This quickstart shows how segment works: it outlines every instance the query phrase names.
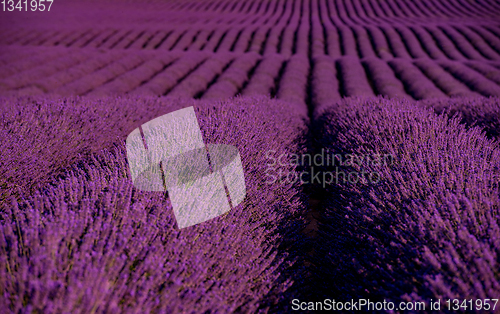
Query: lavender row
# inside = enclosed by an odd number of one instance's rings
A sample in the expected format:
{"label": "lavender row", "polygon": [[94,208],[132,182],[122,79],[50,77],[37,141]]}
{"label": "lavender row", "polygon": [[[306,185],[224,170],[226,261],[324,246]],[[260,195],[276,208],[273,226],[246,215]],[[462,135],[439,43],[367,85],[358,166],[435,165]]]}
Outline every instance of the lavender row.
{"label": "lavender row", "polygon": [[377,58],[368,58],[363,61],[363,64],[366,68],[368,76],[370,77],[373,85],[378,95],[386,96],[391,98],[396,97],[411,97],[406,94],[403,84],[396,77],[394,73],[387,63]]}
{"label": "lavender row", "polygon": [[343,96],[375,96],[375,95],[368,81],[367,76],[363,67],[359,59],[347,56],[341,58],[337,61],[337,65],[339,76],[341,79],[341,88]]}
{"label": "lavender row", "polygon": [[323,25],[325,36],[325,47],[327,54],[333,57],[338,57],[341,55],[341,51],[339,37],[338,32],[331,19],[332,16],[329,14],[328,7],[328,2],[325,0],[318,0],[319,11],[322,27]]}
{"label": "lavender row", "polygon": [[[498,170],[500,165],[500,148],[497,143],[487,139],[478,128],[468,129],[456,119],[440,116],[407,101],[378,99],[367,100],[347,99],[333,106],[320,117],[316,135],[321,138],[320,146],[331,155],[337,154],[336,164],[325,166],[320,170],[330,173],[326,187],[327,198],[324,202],[324,213],[320,226],[320,234],[314,260],[316,279],[325,295],[334,295],[336,299],[366,298],[371,300],[410,301],[424,302],[428,311],[430,300],[439,298],[456,299],[496,298],[500,290],[500,280],[496,256],[500,253],[499,196]],[[354,156],[354,161],[348,162],[349,156]]]}
{"label": "lavender row", "polygon": [[6,64],[0,67],[0,78],[3,79],[7,78],[21,71],[28,70],[36,66],[48,61],[62,56],[67,53],[67,50],[59,49],[51,49],[44,51],[39,51],[35,56],[23,58],[17,62],[17,59],[14,63],[6,62]]}
{"label": "lavender row", "polygon": [[494,50],[494,45],[487,39],[474,31],[472,27],[466,27],[459,25],[455,25],[454,28],[466,38],[475,48],[482,55],[486,58],[492,60],[500,60],[500,53]]}
{"label": "lavender row", "polygon": [[299,25],[300,13],[300,2],[295,0],[292,4],[292,14],[290,17],[290,19],[283,32],[281,42],[280,49],[279,53],[286,57],[288,57],[292,54],[294,47],[295,33]]}
{"label": "lavender row", "polygon": [[[342,20],[353,22],[353,23],[366,22],[369,16],[374,23],[385,18],[403,18],[411,20],[424,17],[437,17],[441,18],[452,17],[468,18],[469,17],[495,17],[494,12],[500,10],[494,3],[488,2],[484,3],[456,2],[445,2],[435,3],[432,1],[404,1],[400,2],[392,1],[370,3],[370,5],[366,5],[366,1],[356,1],[343,3],[339,1],[340,10],[338,14]],[[197,4],[193,3],[181,5],[184,10],[193,12],[196,11],[205,11],[217,13],[248,14],[256,14],[262,11],[262,7],[258,6],[255,2],[242,3],[227,1],[222,1],[219,5],[205,4]],[[266,1],[260,6],[265,6],[268,1]],[[261,11],[256,11],[258,7]]]}
{"label": "lavender row", "polygon": [[484,63],[471,61],[466,63],[466,65],[479,73],[488,79],[494,82],[499,85],[500,85],[500,70],[491,65]]}
{"label": "lavender row", "polygon": [[53,92],[62,86],[68,84],[81,78],[90,75],[95,72],[106,67],[115,61],[124,57],[124,54],[118,51],[111,51],[108,53],[98,54],[79,64],[70,68],[65,71],[61,71],[50,76],[42,78],[32,82],[31,84],[41,89],[45,92]]}
{"label": "lavender row", "polygon": [[86,76],[80,78],[72,82],[59,87],[53,91],[56,93],[62,95],[82,95],[104,84],[120,75],[124,74],[142,64],[147,58],[143,55],[129,55],[112,63],[101,69]]}
{"label": "lavender row", "polygon": [[[17,193],[16,187],[23,191],[29,191],[35,189],[38,184],[47,184],[49,179],[60,175],[61,170],[97,151],[104,148],[108,148],[118,137],[124,138],[139,124],[144,123],[155,117],[180,108],[170,105],[162,99],[143,97],[131,97],[125,102],[119,98],[90,99],[79,97],[66,99],[53,97],[49,98],[38,97],[4,97],[0,98],[0,111],[2,127],[1,158],[2,162],[0,166],[2,193],[13,192]],[[4,194],[0,202],[7,201]]]}
{"label": "lavender row", "polygon": [[390,59],[392,58],[392,54],[384,34],[380,28],[373,26],[369,26],[368,25],[367,30],[373,43],[375,51],[380,58],[385,60]]}
{"label": "lavender row", "polygon": [[461,97],[463,98],[445,99],[447,98],[424,101],[419,102],[423,107],[430,108],[440,115],[445,113],[451,117],[458,115],[463,123],[469,126],[476,126],[482,129],[488,137],[500,139],[500,101],[498,97]]}
{"label": "lavender row", "polygon": [[174,97],[192,97],[206,90],[211,81],[223,72],[225,66],[231,63],[234,58],[234,55],[224,54],[217,54],[207,60],[187,77],[178,84],[169,92],[169,96]]}
{"label": "lavender row", "polygon": [[264,55],[278,53],[280,43],[280,39],[281,35],[285,28],[290,17],[292,12],[291,10],[292,2],[289,1],[280,5],[276,14],[270,20],[271,25],[275,24],[269,31],[268,37],[265,42],[265,46],[263,51]]}
{"label": "lavender row", "polygon": [[166,93],[176,86],[180,80],[194,70],[208,58],[212,55],[210,53],[198,52],[188,52],[181,57],[162,71],[158,73],[148,81],[134,89],[129,93],[139,95],[162,95]]}
{"label": "lavender row", "polygon": [[77,52],[66,56],[62,56],[56,59],[34,67],[0,80],[0,86],[1,86],[7,89],[16,89],[25,86],[34,81],[43,78],[45,78],[59,72],[67,70],[67,69],[83,62],[89,59],[89,56],[82,53]]}
{"label": "lavender row", "polygon": [[357,25],[353,25],[351,28],[353,29],[353,32],[355,36],[358,47],[360,57],[365,58],[374,57],[375,53],[372,46],[367,32],[365,28],[362,27]]}
{"label": "lavender row", "polygon": [[153,77],[167,66],[176,60],[177,56],[174,54],[167,54],[154,59],[146,61],[137,67],[119,76],[111,81],[100,86],[90,92],[89,95],[95,96],[118,95],[122,95],[136,88]]}
{"label": "lavender row", "polygon": [[311,32],[312,36],[311,43],[311,57],[314,58],[321,55],[325,55],[325,44],[326,44],[324,36],[324,31],[322,23],[320,20],[319,1],[310,1],[311,9]]}
{"label": "lavender row", "polygon": [[427,59],[414,60],[414,64],[444,92],[451,97],[468,97],[481,96],[476,93],[471,91],[468,87],[456,79],[437,64],[431,60]]}
{"label": "lavender row", "polygon": [[305,112],[307,112],[307,104],[306,106],[307,95],[309,70],[309,61],[307,57],[299,54],[291,57],[286,64],[283,75],[279,83],[279,88],[276,95],[278,98],[287,102],[295,104]]}
{"label": "lavender row", "polygon": [[446,97],[446,95],[431,82],[418,68],[413,65],[410,61],[402,59],[394,59],[390,61],[389,60],[389,64],[394,71],[397,77],[403,82],[405,89],[412,97],[416,99],[433,98]]}
{"label": "lavender row", "polygon": [[482,61],[486,60],[469,41],[469,40],[453,28],[447,25],[441,25],[439,28],[449,37],[451,38],[461,53],[469,59]]}
{"label": "lavender row", "polygon": [[301,16],[299,24],[295,34],[296,38],[295,45],[293,50],[295,54],[300,54],[304,56],[308,56],[309,52],[309,42],[310,22],[309,18],[310,12],[310,4],[312,0],[304,0],[302,3],[302,7],[300,10],[300,14]]}
{"label": "lavender row", "polygon": [[393,27],[392,27],[384,26],[386,27],[381,27],[382,30],[385,34],[392,51],[393,51],[394,56],[398,58],[411,58],[411,57],[407,50],[405,46],[405,44],[401,39],[400,35],[395,31]]}
{"label": "lavender row", "polygon": [[279,76],[282,66],[285,61],[284,56],[276,54],[272,54],[267,56],[263,58],[256,68],[254,73],[245,87],[242,92],[242,95],[246,96],[255,95],[268,95],[272,94],[275,90],[275,80],[277,80]]}
{"label": "lavender row", "polygon": [[450,73],[459,80],[464,83],[472,89],[486,96],[500,96],[500,85],[495,84],[494,82],[486,78],[479,73],[461,63],[445,60],[443,60],[438,63]]}
{"label": "lavender row", "polygon": [[335,101],[340,100],[341,96],[339,92],[339,84],[336,73],[337,72],[334,59],[328,56],[319,56],[314,59],[313,64],[313,68],[311,81],[312,97],[312,101],[316,110],[323,105]]}
{"label": "lavender row", "polygon": [[406,45],[410,54],[414,58],[425,58],[429,57],[429,56],[424,49],[424,47],[420,44],[419,40],[414,32],[408,27],[400,25],[396,25],[395,29],[399,34]]}
{"label": "lavender row", "polygon": [[205,91],[202,97],[203,99],[218,98],[227,98],[235,96],[239,90],[243,88],[244,83],[248,80],[248,74],[256,65],[260,60],[260,56],[257,54],[247,53],[235,59],[233,63],[217,78],[216,82]]}
{"label": "lavender row", "polygon": [[[247,191],[244,203],[222,216],[201,224],[180,230],[176,229],[171,204],[164,194],[138,191],[132,185],[128,172],[123,135],[113,150],[103,150],[66,169],[61,178],[29,194],[22,194],[2,204],[0,242],[0,286],[4,288],[0,303],[13,312],[42,311],[46,313],[69,312],[75,313],[135,312],[245,312],[268,311],[290,287],[294,278],[285,278],[296,260],[295,252],[301,245],[300,231],[304,226],[304,208],[298,183],[268,184],[264,178],[265,151],[273,150],[276,155],[298,153],[303,149],[301,137],[306,133],[303,114],[292,112],[287,104],[263,98],[237,98],[220,104],[166,100],[153,108],[156,112],[191,105],[195,106],[203,136],[208,142],[235,145],[239,150],[245,174]],[[135,99],[116,100],[124,108],[137,108]],[[282,252],[285,247],[289,254]]]}

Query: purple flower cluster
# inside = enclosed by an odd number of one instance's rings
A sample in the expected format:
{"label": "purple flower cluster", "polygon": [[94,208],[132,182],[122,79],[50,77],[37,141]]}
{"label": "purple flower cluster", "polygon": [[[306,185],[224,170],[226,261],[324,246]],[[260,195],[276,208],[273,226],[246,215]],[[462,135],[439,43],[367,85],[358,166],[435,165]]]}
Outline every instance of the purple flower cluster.
{"label": "purple flower cluster", "polygon": [[438,114],[445,113],[451,117],[458,115],[463,123],[469,126],[476,126],[482,128],[488,137],[500,139],[500,99],[497,97],[484,98],[486,97],[465,97],[463,98],[454,98],[453,100],[445,98],[442,99],[424,100],[418,103],[422,106],[433,110]]}
{"label": "purple flower cluster", "polygon": [[2,194],[17,193],[17,188],[26,191],[32,190],[39,184],[43,185],[48,183],[51,178],[60,175],[62,170],[104,148],[110,148],[113,142],[120,138],[126,137],[138,124],[143,123],[159,115],[182,108],[172,103],[166,102],[162,99],[143,97],[129,97],[127,102],[119,98],[106,98],[89,100],[81,97],[64,99],[39,97],[8,98],[4,97],[0,98],[1,139],[0,147],[2,161],[0,165]]}
{"label": "purple flower cluster", "polygon": [[[112,149],[104,149],[64,168],[59,178],[28,193],[2,200],[0,217],[0,302],[4,308],[14,312],[74,313],[143,312],[256,312],[275,304],[293,282],[287,270],[295,263],[293,253],[300,245],[299,231],[304,228],[304,210],[300,188],[297,183],[265,185],[263,164],[265,151],[272,149],[279,154],[300,153],[303,149],[301,137],[306,133],[303,114],[292,112],[287,104],[263,98],[238,98],[215,105],[211,103],[162,99],[149,104],[137,121],[132,108],[137,109],[136,99],[128,98],[114,101],[127,111],[122,124],[128,128],[143,122],[146,115],[180,107],[194,104],[203,135],[207,142],[234,145],[239,149],[246,178],[247,195],[244,203],[222,216],[196,226],[180,230],[176,229],[171,203],[164,193],[143,192],[135,189],[129,177],[124,144],[125,133]],[[80,115],[66,113],[58,123],[62,128]],[[46,100],[45,110],[69,110],[59,104]],[[28,140],[41,132],[24,125],[23,134]],[[97,109],[90,100],[68,98],[65,103],[82,102]],[[31,124],[55,122],[50,116],[48,121],[33,116]],[[68,135],[57,129],[52,135],[60,140]],[[94,130],[93,136],[108,137],[110,132]],[[40,155],[33,151],[32,163],[36,164]],[[1,154],[2,162],[8,156]]]}
{"label": "purple flower cluster", "polygon": [[355,184],[340,182],[327,188],[315,260],[317,279],[326,294],[339,299],[363,298],[428,302],[432,299],[472,299],[497,298],[500,291],[500,280],[497,257],[500,252],[500,204],[498,175],[500,167],[500,149],[498,143],[487,139],[479,128],[466,129],[458,120],[439,115],[405,100],[378,99],[367,100],[347,99],[330,107],[319,119],[317,133],[324,148],[357,156],[372,156],[376,154],[387,154],[394,157],[392,163],[356,163],[339,167],[338,172],[359,171],[378,172],[379,182],[360,181]]}

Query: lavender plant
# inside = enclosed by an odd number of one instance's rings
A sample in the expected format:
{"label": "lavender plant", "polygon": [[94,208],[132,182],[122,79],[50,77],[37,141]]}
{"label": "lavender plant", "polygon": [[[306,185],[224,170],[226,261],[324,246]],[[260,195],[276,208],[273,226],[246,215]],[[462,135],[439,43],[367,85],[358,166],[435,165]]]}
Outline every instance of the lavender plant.
{"label": "lavender plant", "polygon": [[425,107],[433,110],[438,114],[446,113],[450,117],[458,115],[462,123],[471,126],[476,126],[484,130],[486,134],[489,138],[500,138],[500,102],[498,97],[464,97],[460,98],[454,98],[453,100],[445,98],[439,99],[421,101],[420,104]]}
{"label": "lavender plant", "polygon": [[[104,149],[66,168],[62,176],[30,193],[22,193],[1,204],[0,253],[0,305],[11,312],[77,313],[133,312],[174,313],[221,312],[265,312],[283,298],[293,279],[291,269],[301,270],[293,265],[296,260],[296,251],[301,245],[300,231],[304,225],[302,195],[298,183],[267,185],[264,179],[265,152],[271,148],[278,154],[302,151],[306,117],[298,112],[294,115],[285,103],[264,98],[236,98],[218,105],[204,102],[163,100],[171,107],[195,105],[203,135],[207,142],[234,145],[239,149],[246,178],[247,196],[244,203],[222,216],[202,224],[179,230],[175,228],[171,204],[164,193],[141,192],[133,187],[128,173],[123,134],[112,150]],[[125,107],[131,98],[116,101]],[[166,110],[159,100],[157,111]]]}
{"label": "lavender plant", "polygon": [[[323,220],[320,224],[320,238],[316,256],[317,278],[327,295],[333,295],[338,299],[365,298],[380,300],[406,301],[415,300],[426,302],[429,310],[429,300],[452,298],[496,298],[500,290],[497,256],[500,252],[498,210],[500,203],[498,173],[500,165],[500,150],[497,143],[487,139],[479,128],[466,129],[458,119],[436,114],[404,100],[392,101],[381,99],[363,100],[347,99],[327,109],[319,120],[317,133],[324,148],[342,154],[351,154],[360,158],[371,158],[378,154],[388,154],[393,157],[393,162],[353,162],[330,170],[341,175],[340,180],[325,188],[329,196],[325,202]],[[344,181],[341,173],[377,172],[377,181],[360,180],[354,184]]]}

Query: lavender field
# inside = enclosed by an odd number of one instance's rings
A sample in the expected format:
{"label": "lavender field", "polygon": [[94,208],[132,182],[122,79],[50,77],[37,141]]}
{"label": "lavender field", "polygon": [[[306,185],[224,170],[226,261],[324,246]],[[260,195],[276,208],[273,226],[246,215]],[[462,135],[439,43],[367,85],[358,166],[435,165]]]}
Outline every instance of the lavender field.
{"label": "lavender field", "polygon": [[[229,0],[55,1],[44,10],[4,9],[0,14],[0,313],[282,313],[332,309],[347,313],[357,310],[344,305],[363,299],[374,303],[359,309],[365,312],[402,313],[500,313],[500,247],[500,2],[492,0]],[[126,138],[134,129],[155,118],[193,105],[205,143],[229,144],[239,149],[247,193],[243,202],[221,216],[188,228],[178,229],[169,192],[144,192],[133,185],[127,161]]]}

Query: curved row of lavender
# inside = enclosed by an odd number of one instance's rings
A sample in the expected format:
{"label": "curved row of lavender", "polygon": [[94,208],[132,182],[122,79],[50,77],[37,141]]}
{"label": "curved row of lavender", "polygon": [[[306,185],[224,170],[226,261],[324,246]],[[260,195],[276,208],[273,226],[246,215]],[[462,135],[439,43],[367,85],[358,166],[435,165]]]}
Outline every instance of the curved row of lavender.
{"label": "curved row of lavender", "polygon": [[78,50],[56,47],[41,51],[31,47],[29,51],[38,56],[32,60],[28,55],[9,63],[6,56],[0,74],[0,95],[33,95],[42,94],[65,95],[84,95],[99,97],[124,94],[212,99],[225,99],[239,95],[267,95],[296,103],[302,106],[312,101],[313,106],[344,97],[363,96],[374,96],[403,97],[416,100],[449,97],[500,96],[500,69],[493,63],[474,61],[435,60],[427,58],[408,59],[402,58],[382,59],[374,56],[361,59],[349,55],[336,58],[323,54],[312,58],[299,54],[288,57],[276,53],[263,56],[255,53],[217,53],[201,51],[172,52],[142,51],[133,52],[118,50],[103,51],[86,49]]}
{"label": "curved row of lavender", "polygon": [[[1,100],[3,133],[1,161],[2,183],[0,249],[0,304],[3,309],[14,312],[72,313],[147,312],[178,313],[267,311],[282,298],[302,266],[294,266],[302,241],[300,233],[304,226],[304,197],[297,183],[266,185],[263,166],[266,151],[273,150],[277,155],[303,152],[307,117],[286,103],[265,98],[238,98],[222,102],[204,102],[189,100],[141,97],[92,100],[85,98],[29,98]],[[126,162],[125,138],[136,126],[162,114],[190,105],[194,105],[205,142],[233,145],[239,149],[246,178],[247,195],[244,203],[222,216],[201,224],[180,230],[176,228],[172,207],[166,193],[143,192],[133,187]]]}
{"label": "curved row of lavender", "polygon": [[[0,93],[20,95],[46,94],[106,96],[110,95],[135,94],[182,96],[198,98],[227,98],[242,94],[269,95],[299,103],[310,103],[309,89],[315,88],[314,60],[330,58],[335,62],[337,85],[328,87],[342,96],[386,95],[418,99],[480,95],[499,96],[500,29],[496,18],[500,8],[494,1],[485,1],[473,4],[461,1],[443,4],[432,1],[386,1],[382,2],[331,0],[254,0],[241,4],[232,0],[222,0],[206,3],[202,1],[153,3],[105,2],[98,7],[93,5],[59,4],[49,18],[41,16],[8,15],[0,26],[6,32],[0,36]],[[294,78],[292,72],[284,70],[288,63],[296,64],[298,58],[307,59],[308,67],[302,60],[302,79]],[[281,85],[289,85],[291,80],[298,90],[295,95],[279,92]],[[84,16],[80,22],[61,26],[62,21],[78,14]],[[237,68],[239,77],[228,86],[224,82]],[[261,82],[259,74],[265,63],[270,77]],[[351,87],[353,78],[360,83]],[[217,93],[209,90],[219,85]],[[226,85],[223,93],[220,84]],[[20,19],[26,22],[18,26]]]}
{"label": "curved row of lavender", "polygon": [[[436,105],[437,112],[450,104],[455,113],[463,108],[465,119],[478,119],[491,135],[497,122],[490,123],[485,119],[486,113],[496,111],[498,119],[498,99],[477,98],[455,102],[455,100],[430,101],[421,105],[405,100],[389,100],[381,98],[349,98],[325,107],[316,121],[315,132],[319,147],[329,151],[331,156],[338,154],[335,165],[325,166],[321,170],[331,172],[334,179],[325,189],[324,211],[321,219],[315,257],[315,281],[321,284],[319,299],[323,296],[342,300],[359,299],[426,302],[429,310],[429,301],[439,299],[497,299],[500,292],[500,277],[498,273],[500,248],[500,184],[500,149],[498,139],[488,139],[482,128],[462,125],[459,118],[436,114],[426,106]],[[484,109],[485,116],[478,115]]]}

